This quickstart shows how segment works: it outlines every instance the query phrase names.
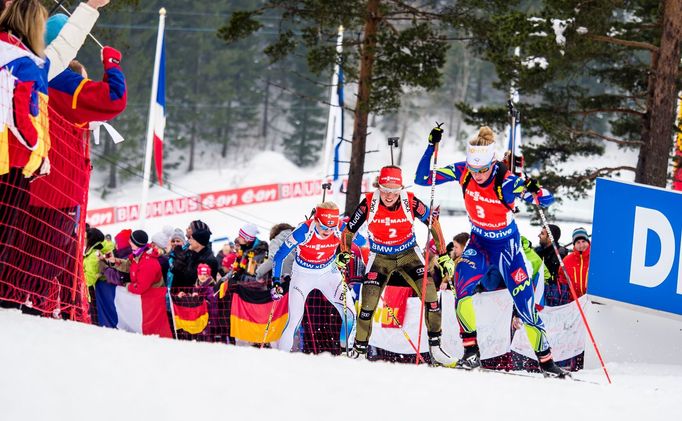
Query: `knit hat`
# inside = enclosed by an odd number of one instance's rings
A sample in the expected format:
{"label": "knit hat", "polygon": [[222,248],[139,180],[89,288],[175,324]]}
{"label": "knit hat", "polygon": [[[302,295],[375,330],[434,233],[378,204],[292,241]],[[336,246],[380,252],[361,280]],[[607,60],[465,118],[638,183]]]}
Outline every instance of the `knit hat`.
{"label": "knit hat", "polygon": [[401,169],[396,167],[391,166],[387,166],[380,169],[380,173],[378,179],[378,183],[381,187],[381,185],[392,184],[403,185],[402,180],[402,173]]}
{"label": "knit hat", "polygon": [[141,230],[137,230],[133,232],[132,233],[130,237],[130,242],[138,247],[142,247],[146,245],[149,241],[149,239],[148,235],[145,231]]}
{"label": "knit hat", "polygon": [[211,269],[209,265],[205,263],[202,263],[197,266],[197,275],[206,275],[210,276],[211,274]]}
{"label": "knit hat", "polygon": [[184,241],[186,237],[185,238],[185,233],[182,229],[178,228],[175,228],[170,236],[169,240],[172,240],[178,238]]}
{"label": "knit hat", "polygon": [[119,232],[114,238],[115,244],[117,250],[126,249],[124,248],[129,247],[130,235],[131,237],[132,230],[130,229],[124,229]]}
{"label": "knit hat", "polygon": [[589,243],[590,242],[588,234],[585,228],[581,227],[574,229],[572,236],[572,243],[575,244],[577,240],[582,239],[588,242]]}
{"label": "knit hat", "polygon": [[44,37],[46,46],[50,44],[58,35],[68,20],[67,16],[63,14],[55,14],[47,19],[46,24],[46,28]]}
{"label": "knit hat", "polygon": [[206,247],[209,243],[211,234],[210,230],[197,230],[192,232],[192,238],[200,244]]}
{"label": "knit hat", "polygon": [[195,220],[190,223],[190,228],[192,232],[201,230],[205,230],[209,232],[209,234],[211,234],[210,230],[207,224],[204,222],[200,220]]}
{"label": "knit hat", "polygon": [[154,234],[153,234],[151,238],[152,243],[156,245],[161,248],[165,248],[169,246],[168,245],[170,241],[170,237],[167,233],[163,232],[158,232]]}
{"label": "knit hat", "polygon": [[248,243],[252,242],[256,239],[258,234],[260,233],[258,229],[254,224],[249,223],[240,228],[238,236],[240,237]]}
{"label": "knit hat", "polygon": [[558,243],[560,239],[561,235],[561,231],[559,227],[556,225],[552,224],[548,224],[550,231],[555,242]]}

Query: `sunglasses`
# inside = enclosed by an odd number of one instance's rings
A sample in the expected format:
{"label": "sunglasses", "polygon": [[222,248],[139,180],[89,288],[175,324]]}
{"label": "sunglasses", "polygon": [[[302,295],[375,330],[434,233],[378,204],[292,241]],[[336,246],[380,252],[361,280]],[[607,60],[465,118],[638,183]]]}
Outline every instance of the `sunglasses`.
{"label": "sunglasses", "polygon": [[491,168],[492,165],[488,165],[483,167],[477,168],[475,168],[468,166],[467,167],[470,172],[480,174],[484,174],[488,172]]}
{"label": "sunglasses", "polygon": [[401,187],[397,188],[393,188],[381,187],[380,185],[379,189],[381,193],[399,193],[401,192],[403,188]]}
{"label": "sunglasses", "polygon": [[318,219],[318,225],[322,231],[326,231],[325,232],[333,228],[326,225],[320,221]]}

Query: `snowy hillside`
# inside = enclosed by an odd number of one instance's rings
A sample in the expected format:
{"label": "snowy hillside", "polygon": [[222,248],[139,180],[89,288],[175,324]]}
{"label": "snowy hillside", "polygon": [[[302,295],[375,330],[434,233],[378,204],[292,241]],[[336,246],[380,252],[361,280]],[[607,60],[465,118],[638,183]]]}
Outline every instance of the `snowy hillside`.
{"label": "snowy hillside", "polygon": [[[176,341],[138,335],[76,323],[26,316],[16,311],[0,310],[0,360],[4,363],[0,380],[0,406],[3,420],[183,420],[252,419],[321,420],[375,419],[390,420],[426,419],[447,420],[461,419],[514,420],[537,418],[551,420],[600,419],[613,420],[677,420],[679,398],[682,394],[682,366],[627,363],[610,363],[609,367],[614,383],[608,386],[600,369],[582,371],[577,376],[600,384],[522,377],[483,372],[468,373],[450,369],[349,360],[344,357],[314,356],[213,344]],[[613,331],[624,334],[635,326],[612,326]]]}

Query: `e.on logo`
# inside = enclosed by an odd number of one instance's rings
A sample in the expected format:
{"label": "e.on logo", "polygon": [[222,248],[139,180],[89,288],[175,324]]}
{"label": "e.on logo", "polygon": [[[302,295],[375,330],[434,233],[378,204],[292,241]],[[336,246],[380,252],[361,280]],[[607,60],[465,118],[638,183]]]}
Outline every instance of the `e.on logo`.
{"label": "e.on logo", "polygon": [[[664,214],[654,209],[640,207],[636,207],[633,234],[633,242],[630,269],[629,283],[650,288],[657,287],[667,279],[674,266],[676,254],[678,256],[677,275],[677,282],[676,293],[682,295],[682,234],[678,250],[673,228]],[[648,231],[652,231],[660,241],[660,251],[658,255],[654,264],[647,267],[646,262],[648,248]]]}

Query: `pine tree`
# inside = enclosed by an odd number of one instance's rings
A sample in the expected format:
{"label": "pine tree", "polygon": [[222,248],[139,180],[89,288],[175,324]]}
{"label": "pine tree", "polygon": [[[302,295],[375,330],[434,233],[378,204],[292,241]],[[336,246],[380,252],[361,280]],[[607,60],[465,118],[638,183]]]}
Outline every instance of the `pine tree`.
{"label": "pine tree", "polygon": [[[479,53],[494,64],[500,80],[498,87],[505,92],[513,81],[522,93],[521,114],[525,135],[544,137],[545,141],[525,147],[526,160],[544,169],[545,183],[555,187],[565,186],[576,196],[592,185],[597,176],[626,170],[635,172],[637,182],[665,187],[672,143],[675,96],[680,87],[679,67],[682,36],[682,0],[656,0],[581,2],[547,0],[525,11],[511,3],[505,14],[483,15],[467,24]],[[637,168],[622,166],[577,171],[569,176],[561,175],[556,171],[557,164],[576,156],[598,155],[604,151],[604,142],[614,142],[624,147],[640,149]],[[468,115],[470,123],[487,124],[494,122],[501,129],[507,120],[504,104],[477,109],[462,103],[460,108]],[[512,53],[518,46],[521,53],[518,57]]]}
{"label": "pine tree", "polygon": [[[394,110],[399,106],[403,89],[413,87],[431,90],[440,87],[441,72],[448,44],[441,27],[442,22],[455,24],[471,17],[467,2],[457,3],[455,7],[449,6],[450,2],[433,2],[424,6],[423,2],[374,0],[358,0],[303,2],[291,0],[277,1],[269,0],[258,9],[235,12],[228,23],[219,31],[219,36],[229,42],[247,37],[264,26],[259,20],[266,11],[279,17],[278,38],[264,50],[273,62],[280,60],[302,47],[306,48],[308,65],[312,73],[328,75],[337,59],[335,49],[337,27],[342,24],[350,36],[344,44],[343,68],[346,81],[357,85],[350,169],[345,212],[350,212],[359,203],[364,166],[368,119],[370,113],[380,114]],[[492,8],[499,7],[503,2],[490,2]]]}

